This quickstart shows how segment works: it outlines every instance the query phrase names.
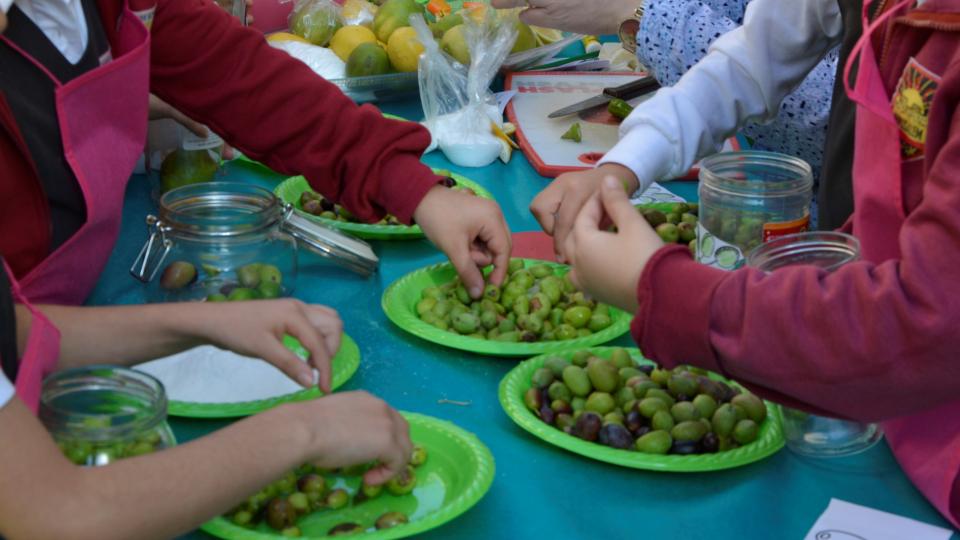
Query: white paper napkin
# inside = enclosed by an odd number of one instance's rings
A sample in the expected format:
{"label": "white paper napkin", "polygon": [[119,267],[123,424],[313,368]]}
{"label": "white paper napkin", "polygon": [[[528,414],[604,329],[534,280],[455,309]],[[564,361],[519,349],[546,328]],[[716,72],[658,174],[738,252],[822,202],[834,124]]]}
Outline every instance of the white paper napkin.
{"label": "white paper napkin", "polygon": [[188,350],[175,355],[140,364],[136,368],[157,377],[164,385],[169,400],[205,403],[233,403],[273,398],[299,391],[303,388],[272,365],[262,360],[243,356],[208,345]]}
{"label": "white paper napkin", "polygon": [[907,518],[832,498],[827,508],[807,534],[804,540],[950,540],[952,531]]}

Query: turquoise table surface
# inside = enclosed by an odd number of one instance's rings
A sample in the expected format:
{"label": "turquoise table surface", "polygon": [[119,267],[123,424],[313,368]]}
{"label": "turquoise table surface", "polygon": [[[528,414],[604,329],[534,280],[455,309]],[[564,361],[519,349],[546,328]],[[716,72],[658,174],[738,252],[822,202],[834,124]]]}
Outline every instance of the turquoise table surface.
{"label": "turquoise table surface", "polygon": [[[498,383],[517,360],[482,357],[445,348],[412,337],[392,325],[379,308],[383,289],[405,273],[444,259],[427,240],[372,243],[381,258],[380,272],[363,279],[303,251],[295,296],[305,301],[336,307],[362,352],[362,365],[343,390],[365,389],[385,399],[394,407],[447,419],[478,435],[496,457],[496,478],[487,496],[459,519],[421,536],[428,539],[572,538],[728,539],[801,539],[833,497],[947,527],[947,523],[907,480],[884,442],[859,456],[811,462],[784,450],[761,462],[733,470],[703,474],[671,474],[625,469],[586,459],[547,444],[520,429],[503,412],[497,399]],[[122,231],[116,248],[90,302],[94,304],[144,303],[143,287],[128,271],[147,234],[143,218],[154,209],[144,177],[134,176],[127,191]],[[513,232],[539,230],[527,206],[549,180],[539,176],[519,152],[507,166],[499,162],[482,169],[453,168],[438,151],[423,158],[429,165],[452,169],[482,184],[495,195]],[[222,427],[230,422],[171,418],[170,422],[181,444]],[[226,168],[226,177],[272,187],[283,178],[234,162]],[[418,102],[383,104],[382,110],[414,120],[423,117]],[[696,198],[695,182],[666,184],[684,198]],[[443,399],[470,403],[464,406],[437,403]],[[196,531],[183,538],[212,538]],[[631,345],[628,335],[616,343]]]}

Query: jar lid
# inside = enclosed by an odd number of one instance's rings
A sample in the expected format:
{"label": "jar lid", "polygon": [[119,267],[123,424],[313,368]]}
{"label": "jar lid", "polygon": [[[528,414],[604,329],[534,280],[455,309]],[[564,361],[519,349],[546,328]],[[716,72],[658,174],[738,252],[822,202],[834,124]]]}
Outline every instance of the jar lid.
{"label": "jar lid", "polygon": [[798,265],[813,265],[831,272],[844,265],[859,259],[860,244],[858,239],[849,234],[832,231],[808,232],[786,235],[760,245],[749,252],[747,256],[747,265],[767,272],[771,272],[782,267]]}

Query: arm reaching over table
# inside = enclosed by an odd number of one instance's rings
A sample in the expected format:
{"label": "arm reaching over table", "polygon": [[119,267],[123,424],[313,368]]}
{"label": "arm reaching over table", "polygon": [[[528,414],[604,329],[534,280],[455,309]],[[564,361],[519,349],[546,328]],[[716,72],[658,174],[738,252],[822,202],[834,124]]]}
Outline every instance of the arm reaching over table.
{"label": "arm reaching over table", "polygon": [[[431,140],[428,131],[417,123],[385,119],[374,106],[357,106],[334,85],[317,76],[308,66],[269,46],[258,31],[242,27],[215,4],[198,0],[159,0],[152,28],[151,69],[151,91],[186,115],[208,126],[242,152],[284,174],[303,174],[315,190],[344,206],[363,221],[377,221],[389,212],[405,223],[412,223],[415,212],[420,222],[442,214],[441,204],[421,205],[442,179],[420,162],[420,156]],[[509,246],[508,233],[498,207],[485,202],[470,202],[485,210],[467,214],[468,226],[445,230],[425,226],[425,233],[455,261],[480,244],[494,263],[506,258],[497,248]],[[469,272],[460,264],[456,264],[465,282],[476,284],[478,273]],[[480,231],[493,236],[477,236]]]}
{"label": "arm reaching over table", "polygon": [[[747,8],[743,26],[714,41],[708,55],[685,74],[675,86],[659,90],[655,96],[638,106],[621,125],[619,142],[600,162],[599,167],[615,163],[628,171],[616,175],[641,191],[658,179],[681,176],[703,155],[720,149],[723,142],[748,120],[767,120],[777,115],[781,101],[840,39],[843,26],[836,0],[801,0],[789,2],[774,0],[754,0]],[[573,218],[587,199],[582,194],[598,191],[603,175],[586,171],[564,175],[545,189],[532,203],[531,209],[544,224],[544,216],[555,214],[559,222],[553,225],[555,245],[561,254],[565,238],[556,236],[570,230]]]}

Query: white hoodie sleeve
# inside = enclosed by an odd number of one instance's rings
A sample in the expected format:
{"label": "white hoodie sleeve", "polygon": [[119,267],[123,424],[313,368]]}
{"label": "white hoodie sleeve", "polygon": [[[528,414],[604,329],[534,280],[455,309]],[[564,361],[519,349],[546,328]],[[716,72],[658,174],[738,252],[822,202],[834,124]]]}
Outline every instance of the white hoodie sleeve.
{"label": "white hoodie sleeve", "polygon": [[599,163],[618,163],[631,169],[640,180],[640,191],[644,190],[655,180],[682,176],[699,157],[720,149],[722,143],[748,120],[766,121],[776,117],[782,99],[794,89],[831,48],[841,41],[843,26],[837,0],[755,0],[747,6],[743,25],[716,40],[705,57],[685,74],[675,86],[661,89],[654,97],[641,104],[621,125],[619,142]]}

